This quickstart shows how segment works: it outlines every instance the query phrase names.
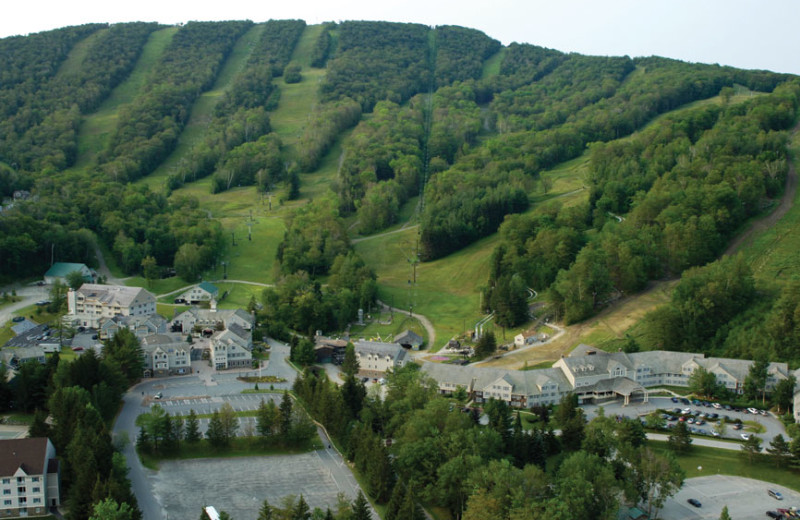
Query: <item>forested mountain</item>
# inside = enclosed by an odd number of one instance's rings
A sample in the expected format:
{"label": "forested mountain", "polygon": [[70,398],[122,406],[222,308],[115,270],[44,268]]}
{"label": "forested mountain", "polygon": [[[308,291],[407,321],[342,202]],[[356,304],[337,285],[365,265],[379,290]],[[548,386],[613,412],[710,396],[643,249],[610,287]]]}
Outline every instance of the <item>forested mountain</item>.
{"label": "forested mountain", "polygon": [[[51,255],[92,263],[96,240],[104,241],[126,273],[142,272],[142,262],[173,268],[191,282],[225,254],[224,227],[199,200],[184,195],[181,187],[207,182],[209,196],[241,186],[278,193],[283,201],[303,194],[304,173],[317,172],[332,148],[340,155],[327,161],[328,193],[286,219],[288,230],[275,258],[285,276],[307,272],[309,298],[324,298],[312,280],[340,269],[352,255],[347,233],[374,234],[408,217],[408,201],[419,196],[413,218],[419,223],[418,257],[423,261],[441,258],[500,230],[501,241],[494,254],[483,305],[499,312],[499,322],[512,324],[526,315],[503,304],[522,289],[546,290],[557,311],[567,322],[580,321],[620,295],[641,290],[649,280],[679,274],[716,258],[742,223],[781,192],[787,171],[786,138],[798,110],[798,79],[789,75],[681,62],[665,58],[592,57],[518,43],[505,46],[479,31],[461,27],[379,22],[343,22],[308,28],[302,20],[272,20],[258,25],[250,21],[194,22],[171,28],[141,23],[73,27],[0,41],[0,197],[28,189],[33,195],[5,206],[0,221],[0,261],[4,280],[45,271]],[[87,167],[75,168],[80,124],[139,66],[145,80],[114,113],[114,129],[100,136],[102,152]],[[565,205],[548,203],[546,170],[588,152],[587,202]],[[227,87],[214,99],[199,135],[177,152],[176,147],[200,95],[210,89],[245,33],[253,38]],[[172,153],[178,154],[164,186],[150,189],[140,183]],[[735,90],[751,92],[751,99],[705,105],[677,112],[648,126],[657,116],[717,95],[728,101]],[[299,82],[312,96],[302,114],[281,93]],[[350,280],[348,290],[374,296],[374,275]],[[156,39],[162,46],[145,65],[138,58]],[[287,112],[298,127],[286,132]],[[285,130],[273,132],[276,113]]]}

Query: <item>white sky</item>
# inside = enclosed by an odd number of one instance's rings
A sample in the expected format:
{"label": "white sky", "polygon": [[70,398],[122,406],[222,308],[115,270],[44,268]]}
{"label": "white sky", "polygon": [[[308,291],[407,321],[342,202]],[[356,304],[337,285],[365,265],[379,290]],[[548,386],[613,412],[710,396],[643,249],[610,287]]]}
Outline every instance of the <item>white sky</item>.
{"label": "white sky", "polygon": [[0,37],[34,32],[90,22],[156,21],[167,24],[196,20],[248,19],[259,22],[272,18],[299,18],[311,23],[333,20],[380,20],[424,23],[430,25],[452,24],[478,29],[506,44],[513,41],[530,43],[560,50],[600,55],[663,56],[684,60],[800,74],[800,0],[510,0],[288,0],[277,2],[273,0],[193,0],[56,0],[24,1],[7,5],[0,20]]}

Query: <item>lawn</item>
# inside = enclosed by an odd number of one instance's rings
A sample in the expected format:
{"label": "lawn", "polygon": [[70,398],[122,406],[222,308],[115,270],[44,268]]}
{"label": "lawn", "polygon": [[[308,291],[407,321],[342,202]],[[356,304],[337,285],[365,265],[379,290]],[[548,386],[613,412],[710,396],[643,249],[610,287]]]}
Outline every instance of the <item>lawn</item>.
{"label": "lawn", "polygon": [[[153,294],[158,295],[169,293],[194,284],[189,283],[178,277],[172,277],[161,279],[153,280],[149,282],[144,278],[140,276],[133,276],[135,277],[130,277],[125,280],[125,285],[131,287],[141,287],[145,288]],[[174,297],[170,297],[169,299],[170,303]]]}
{"label": "lawn", "polygon": [[[391,313],[387,311],[378,313],[373,312],[372,315],[375,321],[367,322],[364,326],[356,325],[351,325],[350,334],[351,338],[363,338],[369,340],[392,342],[394,336],[406,330],[411,330],[425,339],[427,348],[429,339],[424,328],[417,319],[410,317],[406,314],[396,313]],[[386,325],[379,322],[390,322]]]}
{"label": "lawn", "polygon": [[480,296],[477,285],[487,280],[490,255],[499,239],[497,235],[482,240],[448,257],[431,262],[419,263],[416,269],[416,284],[409,283],[413,276],[411,264],[408,259],[416,244],[418,229],[411,228],[391,235],[381,236],[362,241],[355,245],[356,250],[377,273],[379,285],[379,296],[385,303],[401,309],[412,307],[414,311],[424,315],[431,320],[436,330],[438,345],[431,346],[431,350],[437,350],[443,343],[473,326],[482,316],[479,310]]}
{"label": "lawn", "polygon": [[[719,449],[702,446],[692,446],[689,453],[677,456],[677,460],[686,473],[687,478],[718,474],[739,476],[778,484],[794,490],[800,491],[800,471],[777,467],[763,458],[751,463],[744,459],[736,450]],[[666,442],[648,440],[648,445],[661,452],[667,451]]]}

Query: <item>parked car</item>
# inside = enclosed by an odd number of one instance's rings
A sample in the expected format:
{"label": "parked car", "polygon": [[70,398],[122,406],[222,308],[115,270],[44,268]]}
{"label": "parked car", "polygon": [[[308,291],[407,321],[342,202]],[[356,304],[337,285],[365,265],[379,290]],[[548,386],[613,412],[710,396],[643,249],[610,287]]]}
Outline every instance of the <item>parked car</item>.
{"label": "parked car", "polygon": [[162,392],[159,392],[154,395],[154,399],[159,400],[163,397],[163,396]]}
{"label": "parked car", "polygon": [[743,427],[744,426],[740,423],[736,423],[731,427],[735,430],[741,430]]}
{"label": "parked car", "polygon": [[767,511],[766,514],[769,518],[776,519],[782,519],[783,515],[782,514],[775,511]]}
{"label": "parked car", "polygon": [[12,322],[17,323],[24,321],[25,317],[23,316],[17,316],[12,318]]}
{"label": "parked car", "polygon": [[742,439],[746,441],[750,439],[751,435],[746,433],[739,434]]}
{"label": "parked car", "polygon": [[697,508],[701,508],[701,504],[697,499],[691,498],[686,501],[689,503],[689,504]]}
{"label": "parked car", "polygon": [[758,414],[758,410],[754,408],[750,407],[751,408],[747,408],[747,412],[751,413],[752,414]]}
{"label": "parked car", "polygon": [[778,500],[782,500],[783,498],[781,493],[777,491],[772,489],[768,489],[768,495]]}
{"label": "parked car", "polygon": [[678,403],[678,398],[676,397],[671,397],[671,401],[674,403]]}
{"label": "parked car", "polygon": [[713,407],[716,409],[721,409],[722,407],[723,406],[719,403],[713,403]]}

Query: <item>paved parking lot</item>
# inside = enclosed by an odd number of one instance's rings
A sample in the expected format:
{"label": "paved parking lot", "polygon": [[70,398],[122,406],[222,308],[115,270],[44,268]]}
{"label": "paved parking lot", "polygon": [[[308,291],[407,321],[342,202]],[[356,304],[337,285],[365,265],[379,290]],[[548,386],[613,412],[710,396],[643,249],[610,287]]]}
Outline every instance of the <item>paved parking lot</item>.
{"label": "paved parking lot", "polygon": [[[727,505],[731,518],[736,519],[756,519],[767,518],[765,514],[767,510],[774,510],[779,507],[786,508],[793,506],[800,507],[800,493],[780,486],[756,480],[733,476],[713,475],[714,476],[692,478],[687,480],[681,490],[665,504],[660,516],[664,520],[718,519],[723,507]],[[784,499],[780,502],[767,494],[768,487],[783,493]],[[688,498],[696,498],[703,505],[698,509],[686,503]]]}
{"label": "paved parking lot", "polygon": [[[785,437],[787,436],[784,426],[779,420],[771,415],[763,416],[746,413],[722,410],[702,406],[673,403],[669,397],[651,397],[648,403],[636,401],[627,406],[622,406],[622,401],[618,401],[596,405],[581,405],[590,421],[595,416],[601,406],[606,416],[612,416],[621,415],[629,417],[643,416],[657,409],[671,410],[675,408],[689,408],[703,412],[717,412],[720,416],[727,415],[732,419],[738,418],[744,421],[753,421],[763,426],[765,431],[756,435],[762,439],[762,446],[767,447],[769,443],[777,434],[781,434]],[[733,430],[729,424],[723,437],[740,440],[740,434],[747,431],[747,429],[740,431]],[[714,423],[708,423],[701,427],[710,433]],[[709,439],[714,438],[708,435]]]}
{"label": "paved parking lot", "polygon": [[272,504],[280,504],[281,498],[290,495],[302,495],[311,507],[334,507],[339,491],[351,495],[352,482],[341,482],[339,477],[329,469],[330,460],[325,459],[327,454],[325,450],[301,455],[177,461],[162,463],[160,470],[151,476],[155,496],[169,519],[190,519],[199,517],[201,505],[211,505],[228,512],[235,519],[253,519],[257,517],[259,508],[265,498]]}

